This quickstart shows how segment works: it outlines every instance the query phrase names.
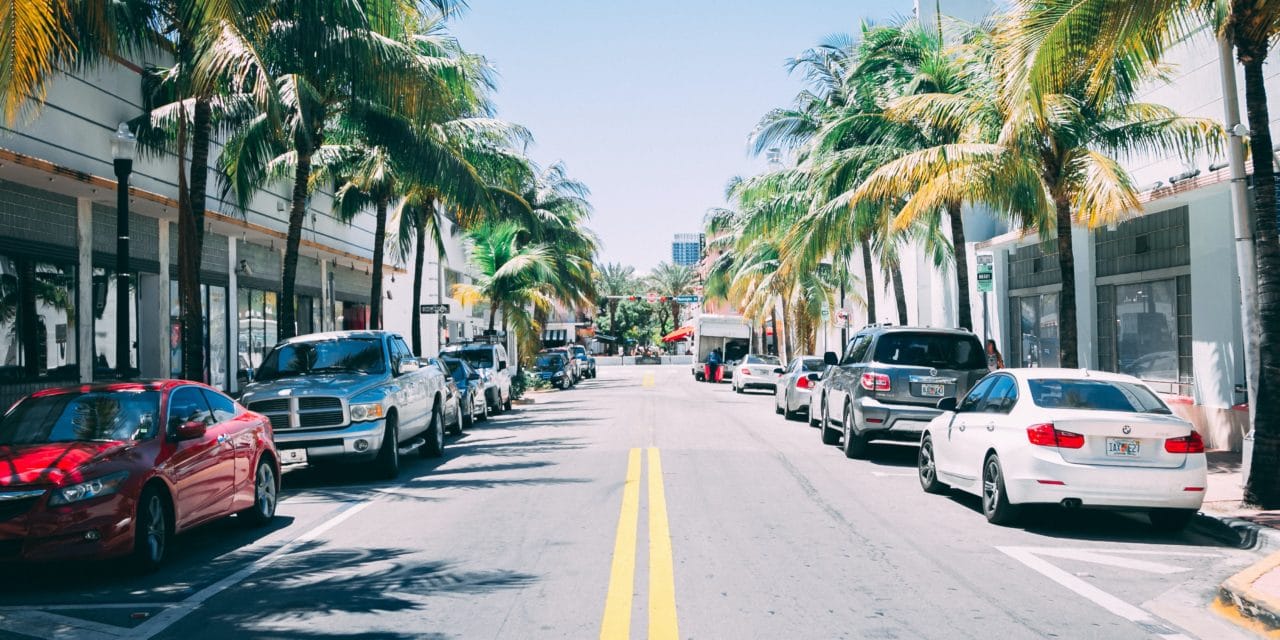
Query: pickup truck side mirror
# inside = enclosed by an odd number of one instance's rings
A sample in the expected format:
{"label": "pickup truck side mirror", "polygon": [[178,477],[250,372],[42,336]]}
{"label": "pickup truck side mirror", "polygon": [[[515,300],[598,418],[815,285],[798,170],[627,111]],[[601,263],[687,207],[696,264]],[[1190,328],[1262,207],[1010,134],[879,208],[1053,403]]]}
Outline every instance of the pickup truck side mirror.
{"label": "pickup truck side mirror", "polygon": [[839,364],[839,359],[836,353],[831,351],[824,353],[823,359],[825,366],[835,366]]}
{"label": "pickup truck side mirror", "polygon": [[956,412],[957,408],[957,399],[954,397],[946,397],[939,400],[937,404],[937,408],[942,411]]}
{"label": "pickup truck side mirror", "polygon": [[397,375],[401,375],[419,370],[421,366],[417,358],[410,356],[400,358],[396,363],[394,373]]}

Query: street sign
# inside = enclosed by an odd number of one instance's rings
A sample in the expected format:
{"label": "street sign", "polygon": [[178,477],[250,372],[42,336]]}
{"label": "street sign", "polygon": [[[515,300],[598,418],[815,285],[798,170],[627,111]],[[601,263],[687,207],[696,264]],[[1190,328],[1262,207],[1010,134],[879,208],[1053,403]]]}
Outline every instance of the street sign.
{"label": "street sign", "polygon": [[837,310],[836,314],[837,320],[842,323],[847,322],[848,318],[848,312],[844,308]]}
{"label": "street sign", "polygon": [[821,308],[820,314],[822,319],[827,320],[830,316],[830,310],[828,305],[824,303]]}
{"label": "street sign", "polygon": [[649,304],[657,303],[659,297],[656,292],[650,292],[646,295],[646,299]]}
{"label": "street sign", "polygon": [[683,295],[677,296],[674,300],[679,303],[684,304],[689,304],[696,303],[700,301],[700,296],[696,295]]}
{"label": "street sign", "polygon": [[977,267],[976,271],[977,287],[978,292],[985,293],[993,291],[993,254],[987,253],[979,253],[976,255],[977,261]]}
{"label": "street sign", "polygon": [[450,311],[450,305],[446,303],[444,304],[424,304],[420,305],[420,314],[448,314]]}

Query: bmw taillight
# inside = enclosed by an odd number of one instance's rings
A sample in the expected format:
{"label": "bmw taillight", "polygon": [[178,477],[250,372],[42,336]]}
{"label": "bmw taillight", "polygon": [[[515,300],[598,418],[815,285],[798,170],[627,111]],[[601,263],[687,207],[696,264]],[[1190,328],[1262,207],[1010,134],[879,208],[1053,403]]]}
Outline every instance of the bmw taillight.
{"label": "bmw taillight", "polygon": [[891,387],[891,381],[889,376],[885,374],[873,373],[862,373],[860,380],[860,384],[862,388],[868,391],[890,391]]}
{"label": "bmw taillight", "polygon": [[1070,449],[1079,449],[1083,447],[1085,439],[1083,435],[1077,433],[1056,429],[1052,422],[1029,426],[1027,430],[1029,442],[1034,445]]}
{"label": "bmw taillight", "polygon": [[798,377],[796,384],[796,388],[801,389],[810,389],[813,385],[812,381],[806,376]]}
{"label": "bmw taillight", "polygon": [[1184,437],[1167,439],[1165,442],[1165,450],[1170,453],[1181,454],[1205,453],[1205,448],[1204,441],[1198,432],[1192,431],[1189,435]]}
{"label": "bmw taillight", "polygon": [[751,373],[750,369],[749,369],[745,367],[741,369],[741,373],[744,375],[750,375]]}

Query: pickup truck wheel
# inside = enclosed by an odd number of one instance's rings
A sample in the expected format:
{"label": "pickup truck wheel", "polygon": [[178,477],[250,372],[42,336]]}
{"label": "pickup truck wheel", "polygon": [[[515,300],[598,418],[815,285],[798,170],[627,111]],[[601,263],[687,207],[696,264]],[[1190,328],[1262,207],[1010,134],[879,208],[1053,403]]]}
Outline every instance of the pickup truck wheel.
{"label": "pickup truck wheel", "polygon": [[824,403],[824,408],[822,416],[820,428],[822,443],[826,445],[835,445],[839,443],[840,433],[832,427],[829,414],[829,410]]}
{"label": "pickup truck wheel", "polygon": [[843,424],[843,436],[844,440],[843,449],[847,458],[854,459],[863,459],[867,457],[868,442],[868,438],[855,432],[853,428],[853,415],[852,408],[847,406],[845,410]]}
{"label": "pickup truck wheel", "polygon": [[387,418],[383,436],[383,441],[373,465],[376,475],[384,479],[394,479],[398,477],[400,465],[398,446],[399,446],[399,434],[396,416],[393,414]]}
{"label": "pickup truck wheel", "polygon": [[418,452],[421,457],[426,458],[438,458],[443,454],[444,446],[444,420],[442,411],[438,406],[433,408],[431,422],[426,437],[426,442],[420,446]]}
{"label": "pickup truck wheel", "polygon": [[508,411],[512,410],[513,404],[512,400],[509,395],[506,400],[503,404],[503,411]]}

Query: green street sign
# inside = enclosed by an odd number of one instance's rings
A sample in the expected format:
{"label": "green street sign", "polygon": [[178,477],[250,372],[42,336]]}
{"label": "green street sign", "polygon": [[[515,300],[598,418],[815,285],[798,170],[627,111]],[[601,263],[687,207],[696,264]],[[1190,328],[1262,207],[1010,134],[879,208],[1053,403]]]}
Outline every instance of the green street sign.
{"label": "green street sign", "polygon": [[977,266],[977,271],[976,275],[978,292],[985,293],[993,291],[993,271],[991,263],[979,263]]}
{"label": "green street sign", "polygon": [[700,301],[700,296],[696,295],[681,295],[675,297],[674,300],[678,303],[685,304],[689,304],[696,303]]}

